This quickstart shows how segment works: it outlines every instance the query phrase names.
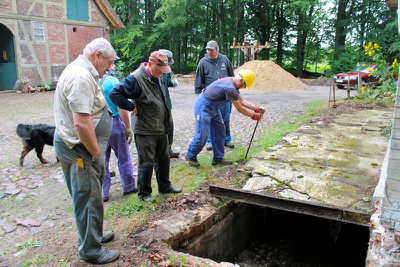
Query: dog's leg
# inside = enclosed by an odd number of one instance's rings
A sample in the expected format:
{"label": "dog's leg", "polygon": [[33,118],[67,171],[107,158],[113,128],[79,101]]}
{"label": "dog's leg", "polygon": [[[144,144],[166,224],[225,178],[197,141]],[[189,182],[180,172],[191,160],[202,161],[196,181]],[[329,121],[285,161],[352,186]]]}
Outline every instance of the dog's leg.
{"label": "dog's leg", "polygon": [[44,145],[40,147],[36,147],[35,150],[37,154],[37,157],[40,159],[41,163],[45,164],[49,162],[42,157],[42,153],[44,148]]}
{"label": "dog's leg", "polygon": [[33,148],[25,146],[24,149],[21,154],[20,161],[19,159],[20,166],[23,166],[24,159],[25,157]]}

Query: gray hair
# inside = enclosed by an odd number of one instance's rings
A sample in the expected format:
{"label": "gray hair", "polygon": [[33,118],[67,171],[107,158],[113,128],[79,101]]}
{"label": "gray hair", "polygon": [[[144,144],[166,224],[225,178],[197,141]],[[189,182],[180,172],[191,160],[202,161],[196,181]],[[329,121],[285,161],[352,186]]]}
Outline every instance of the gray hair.
{"label": "gray hair", "polygon": [[89,55],[93,55],[96,51],[100,51],[102,53],[103,57],[108,57],[113,56],[114,58],[115,54],[116,54],[114,49],[108,40],[102,37],[92,40],[89,44],[87,44],[83,51],[83,54]]}

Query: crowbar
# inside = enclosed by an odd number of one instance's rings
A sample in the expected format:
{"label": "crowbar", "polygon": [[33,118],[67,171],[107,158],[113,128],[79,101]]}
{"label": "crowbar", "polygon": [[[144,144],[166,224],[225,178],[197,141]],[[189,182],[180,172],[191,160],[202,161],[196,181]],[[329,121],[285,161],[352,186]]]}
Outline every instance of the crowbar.
{"label": "crowbar", "polygon": [[257,122],[254,129],[250,142],[246,153],[244,161],[246,161],[249,150],[254,136],[256,129],[258,125],[259,121],[257,121]]}

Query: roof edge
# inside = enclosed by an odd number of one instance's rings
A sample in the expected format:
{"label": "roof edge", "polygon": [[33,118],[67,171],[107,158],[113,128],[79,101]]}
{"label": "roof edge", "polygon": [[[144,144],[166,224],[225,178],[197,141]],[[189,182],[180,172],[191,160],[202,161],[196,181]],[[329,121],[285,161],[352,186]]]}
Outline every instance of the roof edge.
{"label": "roof edge", "polygon": [[121,29],[125,29],[125,27],[124,25],[116,13],[113,9],[108,1],[109,0],[95,0],[95,1],[98,5],[103,13],[110,22],[111,23],[110,28],[110,29],[114,30]]}

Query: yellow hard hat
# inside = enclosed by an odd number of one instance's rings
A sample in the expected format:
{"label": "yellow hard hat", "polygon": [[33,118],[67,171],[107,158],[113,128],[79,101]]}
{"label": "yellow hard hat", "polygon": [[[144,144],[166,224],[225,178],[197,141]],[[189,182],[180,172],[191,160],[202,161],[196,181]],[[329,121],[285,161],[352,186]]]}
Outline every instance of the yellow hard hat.
{"label": "yellow hard hat", "polygon": [[255,77],[255,75],[253,71],[249,70],[241,70],[238,74],[243,78],[247,88],[251,88],[249,87],[254,83]]}

